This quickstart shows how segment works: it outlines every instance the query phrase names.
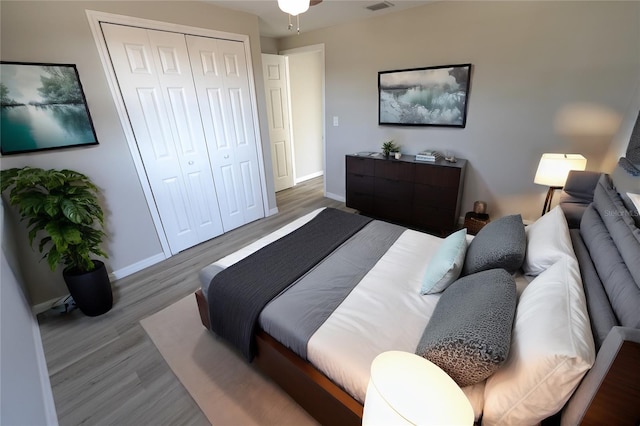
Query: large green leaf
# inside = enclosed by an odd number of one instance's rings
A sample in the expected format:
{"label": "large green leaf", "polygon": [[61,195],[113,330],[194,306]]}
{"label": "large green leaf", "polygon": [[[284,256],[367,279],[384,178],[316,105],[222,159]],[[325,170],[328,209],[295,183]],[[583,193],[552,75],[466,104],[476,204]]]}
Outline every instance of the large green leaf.
{"label": "large green leaf", "polygon": [[76,203],[71,199],[64,199],[61,203],[61,207],[63,215],[72,222],[78,224],[86,223],[88,218],[90,220],[86,211],[81,205]]}
{"label": "large green leaf", "polygon": [[59,214],[60,210],[60,204],[64,201],[63,196],[59,195],[49,195],[44,198],[43,207],[44,211],[51,217],[54,217]]}

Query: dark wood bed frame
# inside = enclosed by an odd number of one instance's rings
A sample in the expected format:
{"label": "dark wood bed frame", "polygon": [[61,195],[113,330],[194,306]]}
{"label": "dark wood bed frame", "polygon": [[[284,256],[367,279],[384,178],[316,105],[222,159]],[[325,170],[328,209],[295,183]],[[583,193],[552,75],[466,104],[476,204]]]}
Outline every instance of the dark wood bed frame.
{"label": "dark wood bed frame", "polygon": [[[252,364],[274,381],[312,416],[323,425],[342,426],[354,426],[362,424],[363,405],[361,404],[309,363],[303,360],[294,353],[265,333],[261,331],[256,335],[257,349],[257,354]],[[201,290],[197,290],[195,295],[202,324],[208,329],[210,328],[207,304]]]}
{"label": "dark wood bed frame", "polygon": [[[256,336],[257,352],[253,364],[276,383],[322,425],[343,426],[358,426],[362,424],[363,406],[346,392],[318,370],[261,330]],[[597,378],[598,386],[585,410],[581,421],[581,425],[623,424],[640,425],[640,372],[640,343],[625,340],[604,372],[599,373],[602,377]],[[202,324],[210,330],[208,306],[200,288],[195,295]],[[543,426],[555,426],[560,424],[560,412],[542,422]]]}

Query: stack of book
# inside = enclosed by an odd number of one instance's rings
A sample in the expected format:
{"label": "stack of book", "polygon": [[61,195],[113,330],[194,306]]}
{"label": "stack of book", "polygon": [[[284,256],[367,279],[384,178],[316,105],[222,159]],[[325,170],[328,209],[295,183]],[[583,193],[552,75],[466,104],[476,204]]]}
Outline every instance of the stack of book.
{"label": "stack of book", "polygon": [[427,161],[434,162],[439,160],[442,159],[442,155],[438,152],[436,151],[427,150],[429,151],[424,151],[417,154],[416,153],[415,160],[418,161]]}

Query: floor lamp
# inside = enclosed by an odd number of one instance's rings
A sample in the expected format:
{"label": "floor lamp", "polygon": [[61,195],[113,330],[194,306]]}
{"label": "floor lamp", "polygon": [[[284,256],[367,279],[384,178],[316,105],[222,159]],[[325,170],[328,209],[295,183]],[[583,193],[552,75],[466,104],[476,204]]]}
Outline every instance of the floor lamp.
{"label": "floor lamp", "polygon": [[585,170],[587,161],[585,157],[579,154],[544,153],[540,160],[534,180],[534,183],[546,186],[548,186],[548,190],[542,212],[542,216],[551,209],[552,200],[555,190],[563,188],[569,171],[574,170]]}

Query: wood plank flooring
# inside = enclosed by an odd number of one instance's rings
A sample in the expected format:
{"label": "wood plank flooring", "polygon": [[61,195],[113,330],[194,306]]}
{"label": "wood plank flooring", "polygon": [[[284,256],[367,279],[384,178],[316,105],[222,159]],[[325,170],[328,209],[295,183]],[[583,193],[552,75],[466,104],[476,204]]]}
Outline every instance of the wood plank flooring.
{"label": "wood plank flooring", "polygon": [[140,325],[139,321],[192,293],[199,287],[198,272],[203,267],[278,228],[290,221],[320,207],[333,207],[352,212],[342,203],[323,197],[323,179],[319,177],[277,193],[278,214],[249,224],[187,250],[151,267],[113,283],[114,293],[114,308],[106,314],[96,318],[86,317],[77,310],[67,314],[60,314],[49,311],[38,316],[57,413],[60,425],[104,425],[207,425],[208,421],[172,372]]}

